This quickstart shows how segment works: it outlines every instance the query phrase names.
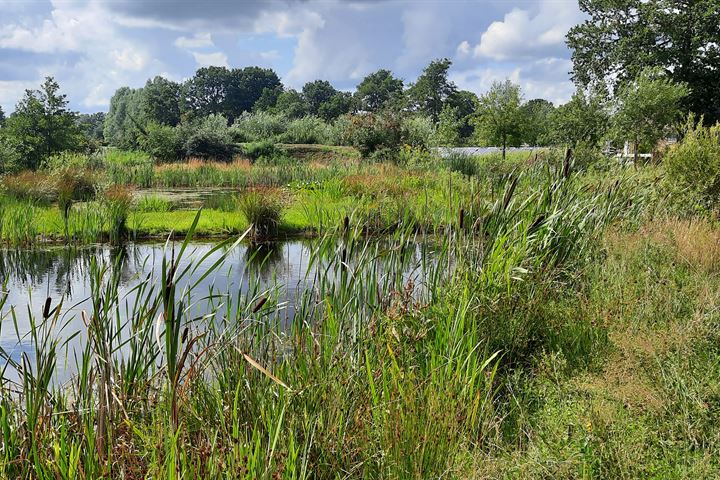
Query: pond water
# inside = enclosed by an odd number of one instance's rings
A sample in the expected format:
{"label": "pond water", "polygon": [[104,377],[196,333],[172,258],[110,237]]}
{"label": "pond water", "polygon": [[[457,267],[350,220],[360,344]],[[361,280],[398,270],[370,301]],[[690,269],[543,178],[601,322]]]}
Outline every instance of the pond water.
{"label": "pond water", "polygon": [[[172,247],[159,243],[131,243],[121,247],[99,245],[80,248],[53,247],[28,250],[0,250],[0,275],[7,297],[0,316],[0,346],[6,356],[18,361],[23,351],[32,357],[34,349],[30,336],[31,320],[40,321],[46,298],[52,298],[52,308],[62,302],[61,312],[54,336],[70,338],[66,347],[69,352],[85,343],[87,328],[81,316],[81,311],[92,312],[92,273],[98,269],[92,265],[106,264],[119,276],[118,289],[119,307],[131,308],[138,295],[137,286],[142,282],[159,286],[163,259],[171,257]],[[343,251],[342,243],[332,246],[324,261],[316,250],[317,240],[295,240],[252,246],[242,243],[230,249],[213,250],[216,243],[192,242],[185,253],[186,262],[180,266],[192,263],[196,267],[185,281],[193,283],[219,261],[220,265],[201,281],[193,293],[193,314],[197,317],[213,312],[231,316],[227,310],[217,309],[221,302],[237,308],[242,302],[256,301],[259,295],[272,298],[270,316],[286,325],[292,322],[299,304],[308,292],[312,292],[320,280],[332,283],[339,269],[328,268],[328,262],[340,263],[338,251]],[[395,246],[389,241],[363,242],[362,251],[372,250],[368,256],[374,260],[358,273],[378,283],[385,281],[413,285],[415,290],[422,288],[426,268],[434,254],[429,244],[420,241],[405,243],[403,247],[407,252],[401,256],[389,254],[392,260],[387,260],[382,253],[394,252]],[[352,263],[352,259],[343,258],[342,262]],[[207,300],[208,292],[213,292],[213,298]]]}

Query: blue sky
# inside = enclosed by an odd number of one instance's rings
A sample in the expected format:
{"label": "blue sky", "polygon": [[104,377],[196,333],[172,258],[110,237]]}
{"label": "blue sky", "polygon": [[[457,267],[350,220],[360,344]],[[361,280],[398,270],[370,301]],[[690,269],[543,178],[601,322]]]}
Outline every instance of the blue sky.
{"label": "blue sky", "polygon": [[583,19],[575,0],[208,0],[204,1],[138,0],[0,0],[0,105],[9,113],[26,88],[37,88],[45,75],[55,75],[75,110],[84,112],[105,111],[113,91],[122,86],[141,87],[147,79],[159,74],[178,82],[191,76],[198,67],[209,65],[241,66],[256,65],[274,68],[288,87],[300,88],[307,80],[329,79],[338,89],[351,90],[367,73],[386,67],[408,82],[413,81],[432,58],[452,58],[451,78],[462,88],[482,94],[494,80],[509,78],[522,86],[527,99],[541,97],[560,103],[568,100],[574,89],[568,74],[571,68],[570,54],[563,41],[568,29]]}

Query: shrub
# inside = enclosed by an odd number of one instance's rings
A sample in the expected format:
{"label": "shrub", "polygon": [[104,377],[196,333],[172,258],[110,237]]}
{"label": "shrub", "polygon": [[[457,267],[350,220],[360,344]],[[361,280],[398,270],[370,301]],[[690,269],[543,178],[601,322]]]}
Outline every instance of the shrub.
{"label": "shrub", "polygon": [[253,113],[245,112],[238,118],[230,129],[231,135],[236,142],[254,142],[272,139],[284,133],[287,129],[288,120],[283,116],[266,112],[259,112]]}
{"label": "shrub", "polygon": [[396,114],[388,113],[377,114],[371,113],[355,115],[350,118],[347,135],[350,140],[350,144],[357,148],[361,155],[366,158],[371,156],[375,151],[396,151],[399,147],[401,143],[401,123],[399,118]]}
{"label": "shrub", "polygon": [[211,114],[203,120],[196,132],[189,137],[185,144],[185,154],[190,157],[218,159],[223,160],[231,159],[236,152],[236,150],[230,130],[227,125],[227,120],[221,115],[215,114]]}
{"label": "shrub", "polygon": [[407,144],[413,147],[419,147],[426,148],[431,146],[433,137],[435,136],[435,128],[431,119],[425,116],[410,116],[402,120],[402,140],[404,144]]}
{"label": "shrub", "polygon": [[326,134],[327,134],[326,143],[333,145],[339,145],[348,146],[352,145],[352,139],[350,136],[352,129],[352,123],[353,115],[343,115],[339,117],[332,123],[328,125]]}
{"label": "shrub", "polygon": [[684,190],[694,193],[705,206],[714,207],[720,199],[720,124],[707,128],[702,126],[702,122],[694,123],[694,118],[690,117],[685,127],[685,134],[682,141],[667,152],[665,159],[670,181]]}
{"label": "shrub", "polygon": [[16,144],[9,138],[1,134],[0,135],[0,174],[15,172],[20,168],[21,160]]}
{"label": "shrub", "polygon": [[243,193],[238,199],[238,206],[241,212],[252,226],[251,235],[253,239],[258,240],[268,237],[277,232],[283,208],[282,202],[277,191],[269,189],[252,189]]}
{"label": "shrub", "polygon": [[141,145],[144,151],[150,154],[154,158],[162,162],[171,162],[180,159],[184,153],[184,134],[183,129],[166,125],[150,124],[147,128],[147,135],[141,139]]}
{"label": "shrub", "polygon": [[79,170],[96,169],[102,167],[102,158],[96,154],[90,155],[72,152],[63,152],[51,156],[45,159],[42,164],[42,168],[52,171],[55,171],[69,168]]}
{"label": "shrub", "polygon": [[320,144],[325,142],[328,137],[328,125],[320,118],[313,116],[307,116],[290,121],[287,126],[287,130],[280,137],[284,143],[307,144]]}
{"label": "shrub", "polygon": [[275,145],[275,143],[269,140],[264,140],[264,141],[245,143],[241,148],[242,154],[254,161],[256,161],[262,158],[268,159],[285,153],[284,151]]}

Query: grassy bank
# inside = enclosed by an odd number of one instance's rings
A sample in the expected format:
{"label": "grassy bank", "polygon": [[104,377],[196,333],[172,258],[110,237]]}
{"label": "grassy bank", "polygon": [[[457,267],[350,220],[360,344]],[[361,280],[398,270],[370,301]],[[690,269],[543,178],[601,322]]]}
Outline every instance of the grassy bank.
{"label": "grassy bank", "polygon": [[[238,208],[207,210],[196,216],[148,201],[161,211],[130,211],[127,221],[163,230],[168,224],[191,235],[216,228],[230,232],[242,231],[253,212],[265,211],[258,192],[284,202],[279,230],[292,226],[319,234],[309,264],[322,266],[296,301],[294,321],[286,324],[282,305],[257,282],[235,304],[219,291],[201,291],[186,282],[190,275],[210,275],[203,257],[185,261],[184,246],[168,254],[160,276],[136,279],[132,303],[119,294],[120,274],[109,264],[91,264],[93,309],[85,314],[80,351],[66,353],[64,344],[75,332],[59,333],[64,306],[52,300],[37,316],[30,332],[33,354],[0,350],[8,366],[1,385],[0,424],[4,434],[0,470],[12,478],[715,478],[720,472],[716,456],[720,431],[716,417],[720,387],[717,344],[717,317],[720,228],[706,217],[678,216],[658,181],[663,167],[572,172],[556,161],[533,159],[512,167],[512,174],[462,174],[448,164],[441,168],[373,164],[326,182],[250,191]],[[400,274],[424,230],[441,230],[419,291]],[[52,381],[54,369],[71,364],[78,374],[63,386]],[[367,231],[387,231],[391,249],[365,239]],[[205,255],[214,261],[231,247],[232,238]],[[211,302],[212,316],[197,316],[197,302]],[[3,304],[7,323],[14,312]]]}

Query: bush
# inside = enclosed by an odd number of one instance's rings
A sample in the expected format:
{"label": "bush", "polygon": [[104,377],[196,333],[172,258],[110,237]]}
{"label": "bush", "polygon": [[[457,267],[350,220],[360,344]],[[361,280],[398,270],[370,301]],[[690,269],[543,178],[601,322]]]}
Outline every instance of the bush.
{"label": "bush", "polygon": [[286,154],[283,150],[277,147],[275,143],[269,140],[264,140],[266,141],[253,142],[245,144],[240,148],[243,155],[249,158],[254,162],[262,158],[269,159]]}
{"label": "bush", "polygon": [[231,134],[235,142],[254,142],[272,139],[284,133],[288,127],[288,120],[283,116],[266,112],[259,112],[253,113],[245,112],[238,118],[230,129]]}
{"label": "bush", "polygon": [[16,143],[0,133],[0,174],[10,173],[19,170],[21,164],[21,160]]}
{"label": "bush", "polygon": [[238,206],[241,212],[252,226],[251,235],[253,239],[258,240],[266,238],[277,232],[281,217],[283,206],[278,192],[270,189],[252,189],[242,194],[238,200]]}
{"label": "bush", "polygon": [[388,152],[397,151],[401,143],[401,122],[397,115],[389,113],[378,114],[368,113],[367,114],[355,115],[350,118],[347,135],[350,140],[350,144],[358,149],[363,158],[367,158],[377,151],[382,151],[384,157],[389,155]]}
{"label": "bush", "polygon": [[185,136],[182,128],[174,127],[168,125],[150,124],[147,128],[147,134],[141,141],[141,145],[144,151],[151,155],[154,158],[162,162],[171,162],[180,159],[185,154],[184,141]]}
{"label": "bush", "polygon": [[672,147],[666,155],[665,160],[669,180],[682,189],[694,193],[705,206],[712,208],[715,207],[720,199],[720,124],[707,128],[702,126],[702,121],[695,125],[694,118],[690,117],[686,125],[684,138],[680,143]]}
{"label": "bush", "polygon": [[402,122],[402,143],[415,147],[427,148],[431,146],[435,133],[435,128],[431,119],[425,116],[412,116],[405,118]]}
{"label": "bush", "polygon": [[230,130],[227,125],[227,120],[222,115],[212,114],[203,119],[198,130],[194,134],[189,137],[185,144],[185,154],[190,157],[213,159],[227,160],[231,159],[236,152],[236,148]]}
{"label": "bush", "polygon": [[305,144],[323,144],[328,138],[328,125],[320,118],[313,116],[307,116],[290,121],[287,126],[287,130],[280,137],[284,143]]}
{"label": "bush", "polygon": [[339,117],[332,123],[327,126],[326,135],[327,135],[326,142],[332,145],[337,145],[348,146],[352,145],[352,140],[350,137],[353,115],[346,114]]}

